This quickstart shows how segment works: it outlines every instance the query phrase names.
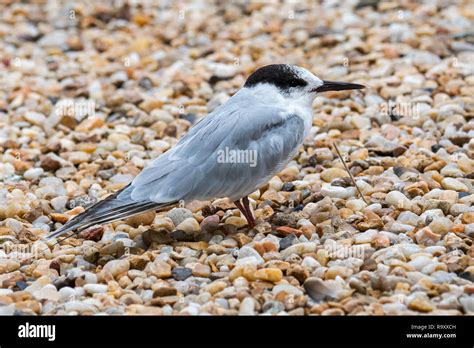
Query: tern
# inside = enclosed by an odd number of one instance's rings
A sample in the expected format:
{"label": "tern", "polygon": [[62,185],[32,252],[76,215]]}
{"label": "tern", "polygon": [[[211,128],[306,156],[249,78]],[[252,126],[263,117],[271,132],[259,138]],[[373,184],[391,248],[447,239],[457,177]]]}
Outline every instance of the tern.
{"label": "tern", "polygon": [[246,219],[250,228],[256,226],[249,202],[248,195],[260,188],[285,167],[296,154],[311,129],[313,118],[312,103],[317,94],[322,92],[361,89],[366,88],[359,84],[321,80],[305,68],[286,64],[273,64],[260,68],[248,77],[243,87],[224,103],[194,125],[175,146],[152,161],[127,186],[87,209],[50,234],[48,240],[74,230],[81,231],[95,225],[108,223],[152,210],[162,209],[174,205],[180,201],[207,200],[226,197],[233,201]]}

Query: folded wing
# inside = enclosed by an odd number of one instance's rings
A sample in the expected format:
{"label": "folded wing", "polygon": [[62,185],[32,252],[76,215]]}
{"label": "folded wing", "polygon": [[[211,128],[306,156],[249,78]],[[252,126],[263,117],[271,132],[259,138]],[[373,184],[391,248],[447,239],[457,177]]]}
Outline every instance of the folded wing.
{"label": "folded wing", "polygon": [[[128,186],[103,200],[72,219],[48,237],[56,237],[72,230],[81,230],[97,224],[102,224],[173,204],[180,200],[206,199],[222,197],[237,199],[252,192],[267,181],[280,170],[294,155],[303,141],[304,133],[304,124],[302,119],[296,115],[287,113],[281,108],[259,104],[248,107],[247,101],[236,98],[213,112],[198,123],[179,141],[177,145],[151,162]],[[240,154],[238,158],[227,158],[231,153]]]}

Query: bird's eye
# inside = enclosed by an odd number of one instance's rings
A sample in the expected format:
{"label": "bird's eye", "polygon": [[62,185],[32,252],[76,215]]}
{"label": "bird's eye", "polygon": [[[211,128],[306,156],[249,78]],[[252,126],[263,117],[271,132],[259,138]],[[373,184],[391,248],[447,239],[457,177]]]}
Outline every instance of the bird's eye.
{"label": "bird's eye", "polygon": [[295,88],[299,87],[303,87],[307,85],[306,81],[305,81],[302,79],[296,78],[289,81],[289,86]]}

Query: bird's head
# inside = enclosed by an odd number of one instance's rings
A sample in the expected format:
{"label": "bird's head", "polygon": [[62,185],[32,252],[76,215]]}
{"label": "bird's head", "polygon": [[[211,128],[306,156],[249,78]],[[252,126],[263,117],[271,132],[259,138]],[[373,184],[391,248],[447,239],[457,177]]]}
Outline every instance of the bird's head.
{"label": "bird's head", "polygon": [[294,65],[282,64],[272,64],[260,68],[250,75],[243,87],[250,88],[257,88],[260,86],[264,86],[269,89],[276,89],[287,98],[295,99],[299,99],[303,98],[312,100],[316,97],[317,93],[329,91],[336,91],[358,89],[362,89],[366,87],[359,84],[322,80],[317,77],[306,69]]}

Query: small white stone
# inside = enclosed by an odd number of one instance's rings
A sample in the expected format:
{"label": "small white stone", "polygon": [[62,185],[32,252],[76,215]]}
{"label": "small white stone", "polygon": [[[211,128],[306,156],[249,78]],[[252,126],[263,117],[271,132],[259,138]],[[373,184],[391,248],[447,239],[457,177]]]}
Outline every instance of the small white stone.
{"label": "small white stone", "polygon": [[276,192],[281,191],[282,187],[283,187],[283,183],[281,179],[277,176],[274,176],[269,182],[269,189],[276,191]]}
{"label": "small white stone", "polygon": [[9,289],[0,289],[0,296],[5,296],[9,295],[13,293],[13,290]]}
{"label": "small white stone", "polygon": [[43,125],[46,120],[46,117],[42,114],[35,112],[30,111],[25,113],[25,119],[32,124],[40,126]]}
{"label": "small white stone", "polygon": [[74,288],[75,296],[80,297],[85,295],[85,291],[83,287],[76,287]]}
{"label": "small white stone", "polygon": [[14,314],[16,308],[14,303],[10,303],[12,304],[0,306],[0,316],[10,316]]}
{"label": "small white stone", "polygon": [[252,266],[256,266],[264,263],[264,261],[260,256],[260,259],[257,259],[257,258],[253,256],[248,256],[250,257],[246,257],[236,260],[235,265],[236,266],[242,266],[247,265]]}
{"label": "small white stone", "polygon": [[388,224],[387,225],[387,230],[394,233],[405,233],[413,231],[415,228],[416,227],[407,224],[403,224],[396,222]]}
{"label": "small white stone", "polygon": [[292,285],[283,283],[284,284],[279,284],[273,287],[272,292],[275,295],[283,291],[287,293],[292,295],[299,296],[303,295],[303,291],[299,289]]}
{"label": "small white stone", "polygon": [[430,258],[422,255],[415,258],[415,259],[407,263],[411,266],[413,267],[417,270],[420,271],[426,266],[432,263],[434,261]]}
{"label": "small white stone", "polygon": [[397,219],[397,222],[401,222],[400,223],[409,225],[414,226],[416,227],[421,221],[420,217],[412,212],[410,211],[404,211],[400,213]]}
{"label": "small white stone", "polygon": [[442,246],[437,246],[437,245],[435,246],[430,246],[425,248],[424,251],[425,252],[432,254],[432,255],[437,254],[442,254],[446,253],[446,247]]}
{"label": "small white stone", "polygon": [[15,174],[15,170],[14,166],[9,163],[0,163],[0,179],[5,179]]}
{"label": "small white stone", "polygon": [[85,284],[84,286],[84,290],[88,293],[92,294],[101,293],[106,293],[107,291],[107,285],[99,284]]}
{"label": "small white stone", "polygon": [[237,74],[238,70],[236,66],[232,64],[217,63],[213,63],[209,65],[214,75],[220,78],[229,78],[234,76]]}
{"label": "small white stone", "polygon": [[33,292],[33,297],[37,300],[41,301],[42,300],[54,301],[55,302],[60,300],[60,295],[56,289],[56,288],[51,289],[53,288],[46,286],[43,288]]}
{"label": "small white stone", "polygon": [[402,243],[398,245],[399,248],[405,257],[409,258],[412,255],[418,253],[422,250],[420,246],[416,244],[408,243]]}
{"label": "small white stone", "polygon": [[444,178],[441,183],[443,187],[444,188],[448,190],[452,190],[460,192],[468,192],[469,190],[467,186],[458,180],[453,178]]}
{"label": "small white stone", "polygon": [[464,296],[460,298],[459,301],[463,307],[466,313],[470,315],[474,314],[474,297],[472,296]]}
{"label": "small white stone", "polygon": [[347,187],[347,188],[336,186],[332,186],[329,184],[325,184],[321,190],[321,195],[335,198],[346,199],[353,197],[355,197],[356,193],[356,189],[353,187]]}
{"label": "small white stone", "polygon": [[74,289],[66,286],[62,288],[58,291],[60,296],[60,300],[64,302],[73,300],[76,295],[76,293]]}
{"label": "small white stone", "polygon": [[459,216],[457,215],[463,214],[467,212],[474,212],[474,207],[463,204],[452,204],[450,208],[449,213],[454,216]]}
{"label": "small white stone", "polygon": [[386,195],[385,200],[388,204],[397,208],[406,210],[410,209],[411,205],[411,202],[402,192],[398,191],[391,191]]}
{"label": "small white stone", "polygon": [[307,267],[311,269],[314,269],[321,266],[319,262],[312,257],[308,256],[306,256],[301,263],[302,266]]}
{"label": "small white stone", "polygon": [[96,284],[97,282],[97,275],[93,273],[89,272],[84,272],[83,274],[86,284]]}
{"label": "small white stone", "polygon": [[354,235],[354,240],[356,244],[372,243],[370,242],[377,236],[378,232],[377,230],[367,230],[366,232],[360,233]]}
{"label": "small white stone", "polygon": [[440,209],[429,209],[431,210],[427,210],[420,215],[420,217],[424,222],[429,216],[430,218],[437,217],[444,217],[444,214],[442,210]]}
{"label": "small white stone", "polygon": [[65,309],[68,313],[73,311],[78,312],[90,311],[94,313],[97,312],[97,308],[94,306],[90,304],[81,301],[73,300],[75,301],[66,302],[65,305]]}
{"label": "small white stone", "polygon": [[451,228],[453,224],[453,223],[449,218],[443,217],[435,217],[431,223],[429,224],[429,228],[435,233],[440,234],[444,234],[448,232]]}
{"label": "small white stone", "polygon": [[367,207],[367,205],[363,200],[359,199],[351,199],[346,202],[346,207],[350,209],[355,212],[361,211],[362,210]]}
{"label": "small white stone", "polygon": [[239,315],[254,315],[255,313],[255,300],[251,297],[245,297],[240,305],[239,311]]}
{"label": "small white stone", "polygon": [[[160,109],[153,109],[150,114],[150,115],[154,120],[158,121],[162,121],[168,124],[174,121],[174,119],[172,115],[168,112],[164,110]],[[169,144],[166,143],[166,146],[169,147]]]}
{"label": "small white stone", "polygon": [[304,243],[300,243],[292,245],[281,252],[281,255],[284,259],[292,254],[296,254],[301,255],[307,253],[313,252],[317,249],[317,244],[312,242],[302,242]]}
{"label": "small white stone", "polygon": [[44,172],[45,171],[41,168],[39,167],[37,168],[32,168],[26,171],[23,176],[26,178],[24,179],[33,180],[38,179]]}
{"label": "small white stone", "polygon": [[68,200],[67,196],[59,196],[54,198],[50,200],[50,202],[53,207],[56,211],[61,211],[65,210],[66,205],[68,201]]}
{"label": "small white stone", "polygon": [[247,246],[243,246],[239,251],[238,255],[238,259],[241,259],[249,257],[254,257],[258,260],[259,264],[263,264],[264,260],[263,259],[260,255],[254,248]]}

